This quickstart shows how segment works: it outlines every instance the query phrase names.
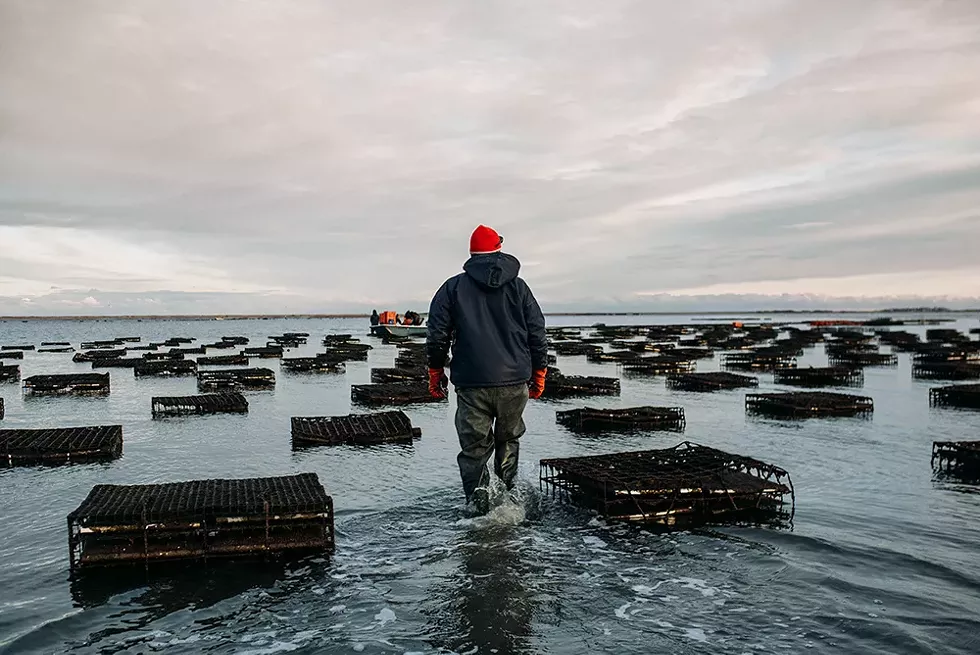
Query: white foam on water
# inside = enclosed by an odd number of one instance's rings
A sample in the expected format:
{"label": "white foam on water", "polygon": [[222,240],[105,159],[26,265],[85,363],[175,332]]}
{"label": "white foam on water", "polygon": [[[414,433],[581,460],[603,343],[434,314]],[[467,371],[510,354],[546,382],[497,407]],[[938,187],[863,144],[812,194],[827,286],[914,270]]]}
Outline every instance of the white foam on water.
{"label": "white foam on water", "polygon": [[675,583],[681,583],[683,588],[691,589],[699,591],[704,597],[712,597],[719,591],[717,587],[709,586],[705,580],[696,578],[679,578],[669,581]]}
{"label": "white foam on water", "polygon": [[707,637],[703,629],[697,628],[690,628],[684,630],[685,634],[684,636],[695,641],[702,642],[702,643],[707,642]]}
{"label": "white foam on water", "polygon": [[628,609],[632,606],[633,602],[629,602],[616,609],[614,613],[618,618],[623,619],[628,619],[626,611]]}
{"label": "white foam on water", "polygon": [[344,611],[347,609],[346,605],[335,605],[328,609],[332,613],[339,613]]}
{"label": "white foam on water", "polygon": [[396,616],[393,610],[389,608],[384,608],[377,614],[376,614],[374,618],[379,621],[379,627],[381,627],[396,620]]}

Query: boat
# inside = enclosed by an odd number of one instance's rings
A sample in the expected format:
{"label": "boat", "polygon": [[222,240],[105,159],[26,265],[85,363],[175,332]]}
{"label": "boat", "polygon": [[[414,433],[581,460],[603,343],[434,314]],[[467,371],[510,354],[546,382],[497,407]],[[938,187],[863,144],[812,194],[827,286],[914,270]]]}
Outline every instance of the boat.
{"label": "boat", "polygon": [[427,327],[423,325],[417,326],[413,325],[383,324],[371,327],[371,334],[380,337],[390,336],[399,337],[410,337],[425,336],[427,333]]}

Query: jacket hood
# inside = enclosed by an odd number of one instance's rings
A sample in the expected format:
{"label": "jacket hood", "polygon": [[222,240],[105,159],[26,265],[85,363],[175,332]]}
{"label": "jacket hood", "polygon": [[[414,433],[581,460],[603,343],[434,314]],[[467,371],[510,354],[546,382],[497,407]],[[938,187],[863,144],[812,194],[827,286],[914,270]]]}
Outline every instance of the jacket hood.
{"label": "jacket hood", "polygon": [[488,289],[495,289],[501,287],[517,278],[520,270],[520,263],[515,256],[498,252],[490,254],[474,255],[464,264],[463,269],[475,282]]}

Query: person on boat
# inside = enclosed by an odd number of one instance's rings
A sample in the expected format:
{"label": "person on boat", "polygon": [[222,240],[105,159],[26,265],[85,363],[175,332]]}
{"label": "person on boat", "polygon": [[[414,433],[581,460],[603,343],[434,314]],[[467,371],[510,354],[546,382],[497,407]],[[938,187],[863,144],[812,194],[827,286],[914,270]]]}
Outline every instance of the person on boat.
{"label": "person on boat", "polygon": [[461,450],[457,458],[466,502],[480,514],[489,511],[489,459],[494,456],[494,471],[509,490],[514,486],[518,469],[519,439],[525,432],[523,413],[529,398],[541,398],[547,373],[547,341],[543,314],[530,288],[518,275],[521,264],[516,258],[501,251],[503,238],[491,228],[481,225],[471,234],[470,257],[463,266],[464,272],[447,280],[433,296],[427,320],[427,352],[430,395],[436,398],[446,398],[449,384],[445,371],[448,353],[452,350],[451,380],[456,389],[457,403],[455,422]]}
{"label": "person on boat", "polygon": [[404,315],[403,324],[404,325],[410,326],[415,324],[413,316],[413,312],[407,310]]}
{"label": "person on boat", "polygon": [[372,327],[378,326],[380,322],[380,316],[376,308],[372,313],[370,317],[370,323]]}

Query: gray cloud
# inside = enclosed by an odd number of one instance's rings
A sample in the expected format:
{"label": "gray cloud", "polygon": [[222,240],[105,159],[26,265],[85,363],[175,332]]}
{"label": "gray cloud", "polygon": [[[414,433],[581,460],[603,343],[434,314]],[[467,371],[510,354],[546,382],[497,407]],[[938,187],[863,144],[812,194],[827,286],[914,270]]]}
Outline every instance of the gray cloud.
{"label": "gray cloud", "polygon": [[975,244],[980,243],[980,30],[980,7],[973,2],[811,2],[784,0],[682,4],[668,2],[406,3],[384,0],[342,6],[302,0],[204,2],[0,0],[0,298],[0,312],[31,305],[41,311],[67,311],[79,296],[100,311],[154,303],[173,313],[220,305],[215,311],[341,311],[394,301],[424,303],[441,280],[459,269],[470,230],[481,221],[500,228],[546,308],[663,307],[659,294],[680,294],[719,304],[731,294],[746,303],[787,302],[783,294],[886,302],[924,296],[980,298]]}

